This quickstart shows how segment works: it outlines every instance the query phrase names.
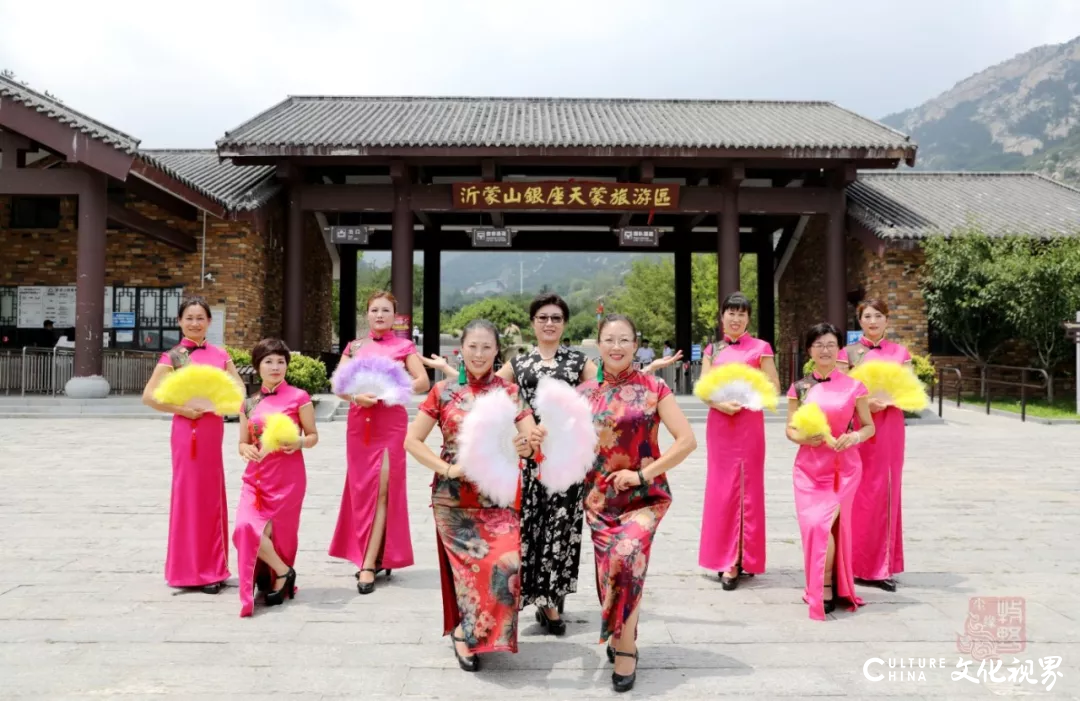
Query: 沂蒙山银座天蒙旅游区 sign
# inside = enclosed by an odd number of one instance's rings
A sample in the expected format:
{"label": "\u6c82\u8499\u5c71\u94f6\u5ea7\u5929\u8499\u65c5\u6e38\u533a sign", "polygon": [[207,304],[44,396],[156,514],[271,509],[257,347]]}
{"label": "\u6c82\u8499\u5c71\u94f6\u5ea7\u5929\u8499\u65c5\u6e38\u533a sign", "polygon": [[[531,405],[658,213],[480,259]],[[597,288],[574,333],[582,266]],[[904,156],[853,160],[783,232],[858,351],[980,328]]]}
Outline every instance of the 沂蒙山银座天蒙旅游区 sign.
{"label": "\u6c82\u8499\u5c71\u94f6\u5ea7\u5929\u8499\u65c5\u6e38\u533a sign", "polygon": [[675,210],[678,206],[679,185],[668,184],[579,182],[558,181],[521,183],[505,182],[453,183],[453,205],[454,209],[494,210],[517,209],[604,210],[627,210],[654,211]]}

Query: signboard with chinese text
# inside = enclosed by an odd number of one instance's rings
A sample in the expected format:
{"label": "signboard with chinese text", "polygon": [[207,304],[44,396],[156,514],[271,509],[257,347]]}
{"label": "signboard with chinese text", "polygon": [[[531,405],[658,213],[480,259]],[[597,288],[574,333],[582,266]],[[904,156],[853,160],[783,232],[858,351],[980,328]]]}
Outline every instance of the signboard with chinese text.
{"label": "signboard with chinese text", "polygon": [[472,239],[472,246],[475,248],[510,248],[513,234],[511,230],[507,228],[476,228],[471,231]]}
{"label": "signboard with chinese text", "polygon": [[554,182],[500,182],[454,183],[452,187],[454,209],[495,210],[527,209],[540,210],[597,210],[660,211],[677,209],[679,186],[675,184],[660,184],[558,181]]}
{"label": "signboard with chinese text", "polygon": [[346,244],[367,245],[369,241],[370,229],[365,226],[330,226],[329,228],[331,243],[336,244]]}
{"label": "signboard with chinese text", "polygon": [[846,332],[846,342],[848,345],[856,343],[860,341],[863,336],[863,331],[852,331],[850,330]]}
{"label": "signboard with chinese text", "polygon": [[619,240],[619,245],[623,247],[658,247],[660,234],[658,229],[651,227],[625,227],[618,230]]}
{"label": "signboard with chinese text", "polygon": [[117,329],[131,329],[135,328],[135,312],[112,312],[111,327]]}

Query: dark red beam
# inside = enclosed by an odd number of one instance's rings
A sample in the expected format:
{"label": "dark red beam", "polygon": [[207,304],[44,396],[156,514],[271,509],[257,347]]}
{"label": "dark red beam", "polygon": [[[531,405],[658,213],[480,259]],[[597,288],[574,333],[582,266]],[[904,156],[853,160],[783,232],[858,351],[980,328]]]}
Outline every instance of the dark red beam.
{"label": "dark red beam", "polygon": [[121,181],[126,178],[135,156],[124,152],[23,104],[7,98],[0,97],[0,127],[19,134],[65,156],[69,162],[81,163]]}
{"label": "dark red beam", "polygon": [[52,196],[75,195],[85,192],[91,182],[89,173],[80,169],[51,169],[47,170],[27,169],[5,169],[0,172],[0,194],[17,195],[33,195]]}
{"label": "dark red beam", "polygon": [[173,247],[190,253],[197,250],[197,243],[194,237],[155,220],[146,217],[115,202],[109,202],[107,206],[107,219],[118,225],[135,231]]}
{"label": "dark red beam", "polygon": [[[301,200],[304,211],[325,211],[388,212],[393,210],[393,187],[389,185],[303,185]],[[831,188],[767,188],[745,187],[739,189],[738,200],[740,213],[755,214],[810,214],[827,212],[829,197],[836,197],[836,190]],[[717,213],[723,210],[723,187],[682,187],[679,194],[679,206],[671,209],[657,210],[656,214],[702,214]],[[456,212],[452,205],[452,190],[450,185],[413,185],[411,189],[411,207],[413,211],[430,212]]]}

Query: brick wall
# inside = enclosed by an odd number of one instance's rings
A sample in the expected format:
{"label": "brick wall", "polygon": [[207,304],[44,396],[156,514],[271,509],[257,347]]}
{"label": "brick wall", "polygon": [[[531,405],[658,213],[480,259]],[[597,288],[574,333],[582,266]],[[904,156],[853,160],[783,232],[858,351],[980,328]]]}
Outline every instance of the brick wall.
{"label": "brick wall", "polygon": [[[210,215],[206,221],[206,270],[214,280],[202,280],[203,222],[180,219],[153,204],[130,197],[126,206],[148,218],[163,222],[196,238],[199,247],[190,254],[130,230],[109,228],[106,235],[106,286],[183,287],[185,293],[203,295],[212,306],[226,306],[225,343],[250,350],[263,337],[281,335],[284,213],[277,202],[269,204],[264,216],[241,221],[220,220]],[[0,196],[0,285],[75,285],[77,243],[76,198],[61,199],[61,221],[58,230],[10,230],[10,196]],[[313,215],[305,219],[305,295],[304,340],[302,351],[322,351],[331,348],[332,263]]]}
{"label": "brick wall", "polygon": [[[848,292],[847,323],[850,330],[860,329],[855,316],[857,298],[882,297],[890,307],[890,338],[908,346],[912,353],[926,354],[930,348],[925,305],[919,285],[919,269],[922,263],[922,251],[915,246],[890,246],[880,257],[852,237],[846,237],[846,288]],[[778,301],[782,349],[788,349],[793,340],[801,346],[806,329],[825,318],[825,216],[811,217],[779,283]]]}

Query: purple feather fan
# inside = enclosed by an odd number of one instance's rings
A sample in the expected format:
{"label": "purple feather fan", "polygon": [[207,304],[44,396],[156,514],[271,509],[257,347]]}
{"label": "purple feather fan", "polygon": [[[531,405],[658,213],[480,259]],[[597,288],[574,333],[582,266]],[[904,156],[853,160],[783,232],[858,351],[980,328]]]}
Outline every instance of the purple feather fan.
{"label": "purple feather fan", "polygon": [[338,366],[331,378],[331,386],[334,394],[371,394],[387,405],[403,405],[407,403],[412,393],[412,379],[400,362],[380,356],[367,356],[352,359]]}

